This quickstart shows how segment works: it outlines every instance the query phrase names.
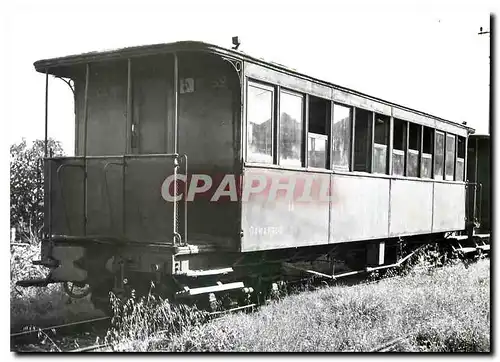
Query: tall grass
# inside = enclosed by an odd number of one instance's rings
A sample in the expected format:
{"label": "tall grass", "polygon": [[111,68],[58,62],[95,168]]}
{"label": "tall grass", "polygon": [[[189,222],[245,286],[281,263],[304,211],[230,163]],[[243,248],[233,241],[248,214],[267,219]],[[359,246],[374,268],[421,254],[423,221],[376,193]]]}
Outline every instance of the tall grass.
{"label": "tall grass", "polygon": [[142,352],[151,350],[153,345],[167,336],[171,336],[200,325],[208,320],[208,313],[186,305],[173,305],[168,301],[149,293],[148,297],[143,297],[137,300],[132,298],[127,300],[123,305],[118,298],[111,294],[111,301],[114,312],[114,316],[112,320],[112,327],[108,330],[105,341],[113,351],[129,351]]}
{"label": "tall grass", "polygon": [[462,264],[433,269],[426,271],[420,270],[406,275],[371,283],[352,286],[337,286],[291,296],[263,308],[258,313],[231,315],[203,325],[198,325],[170,338],[152,344],[151,350],[189,351],[369,351],[400,336],[409,336],[396,345],[396,351],[462,352],[490,351],[490,298],[489,261],[483,260],[468,267]]}

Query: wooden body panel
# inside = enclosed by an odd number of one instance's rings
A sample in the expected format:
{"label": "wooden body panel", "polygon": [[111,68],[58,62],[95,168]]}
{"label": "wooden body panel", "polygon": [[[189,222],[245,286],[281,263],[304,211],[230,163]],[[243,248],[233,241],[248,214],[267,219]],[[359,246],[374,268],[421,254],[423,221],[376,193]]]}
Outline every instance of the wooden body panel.
{"label": "wooden body panel", "polygon": [[411,180],[397,179],[391,179],[391,198],[389,235],[392,237],[402,235],[424,233],[428,233],[432,232],[432,217],[433,197],[433,191],[434,183]]}

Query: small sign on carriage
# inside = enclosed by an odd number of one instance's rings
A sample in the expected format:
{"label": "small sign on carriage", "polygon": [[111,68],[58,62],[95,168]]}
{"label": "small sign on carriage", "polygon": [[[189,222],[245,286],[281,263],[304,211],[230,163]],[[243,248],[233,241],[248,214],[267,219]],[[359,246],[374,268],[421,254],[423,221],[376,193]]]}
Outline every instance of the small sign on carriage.
{"label": "small sign on carriage", "polygon": [[192,78],[183,78],[181,79],[180,80],[180,93],[182,94],[186,93],[190,93],[194,92],[194,79]]}

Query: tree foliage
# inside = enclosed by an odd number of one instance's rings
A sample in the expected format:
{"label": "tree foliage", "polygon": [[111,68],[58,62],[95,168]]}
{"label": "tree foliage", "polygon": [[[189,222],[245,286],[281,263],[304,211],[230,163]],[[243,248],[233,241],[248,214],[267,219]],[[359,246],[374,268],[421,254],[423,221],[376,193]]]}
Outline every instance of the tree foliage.
{"label": "tree foliage", "polygon": [[[28,229],[38,234],[41,232],[43,225],[43,172],[44,140],[36,140],[29,146],[24,138],[21,142],[11,145],[10,150],[10,222],[11,226],[24,231]],[[49,138],[48,143],[48,149],[52,152],[53,156],[63,156],[63,150],[60,142]]]}

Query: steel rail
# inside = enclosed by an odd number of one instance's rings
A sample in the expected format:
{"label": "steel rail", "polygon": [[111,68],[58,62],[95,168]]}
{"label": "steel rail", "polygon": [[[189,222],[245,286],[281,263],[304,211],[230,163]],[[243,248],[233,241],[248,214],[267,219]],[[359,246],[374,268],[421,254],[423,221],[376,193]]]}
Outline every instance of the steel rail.
{"label": "steel rail", "polygon": [[112,317],[106,316],[105,317],[101,317],[88,320],[68,323],[55,326],[40,328],[34,329],[32,330],[19,332],[11,334],[10,335],[11,338],[27,335],[34,333],[37,333],[41,331],[45,331],[50,330],[63,328],[72,326],[79,325],[101,321],[109,319]]}

